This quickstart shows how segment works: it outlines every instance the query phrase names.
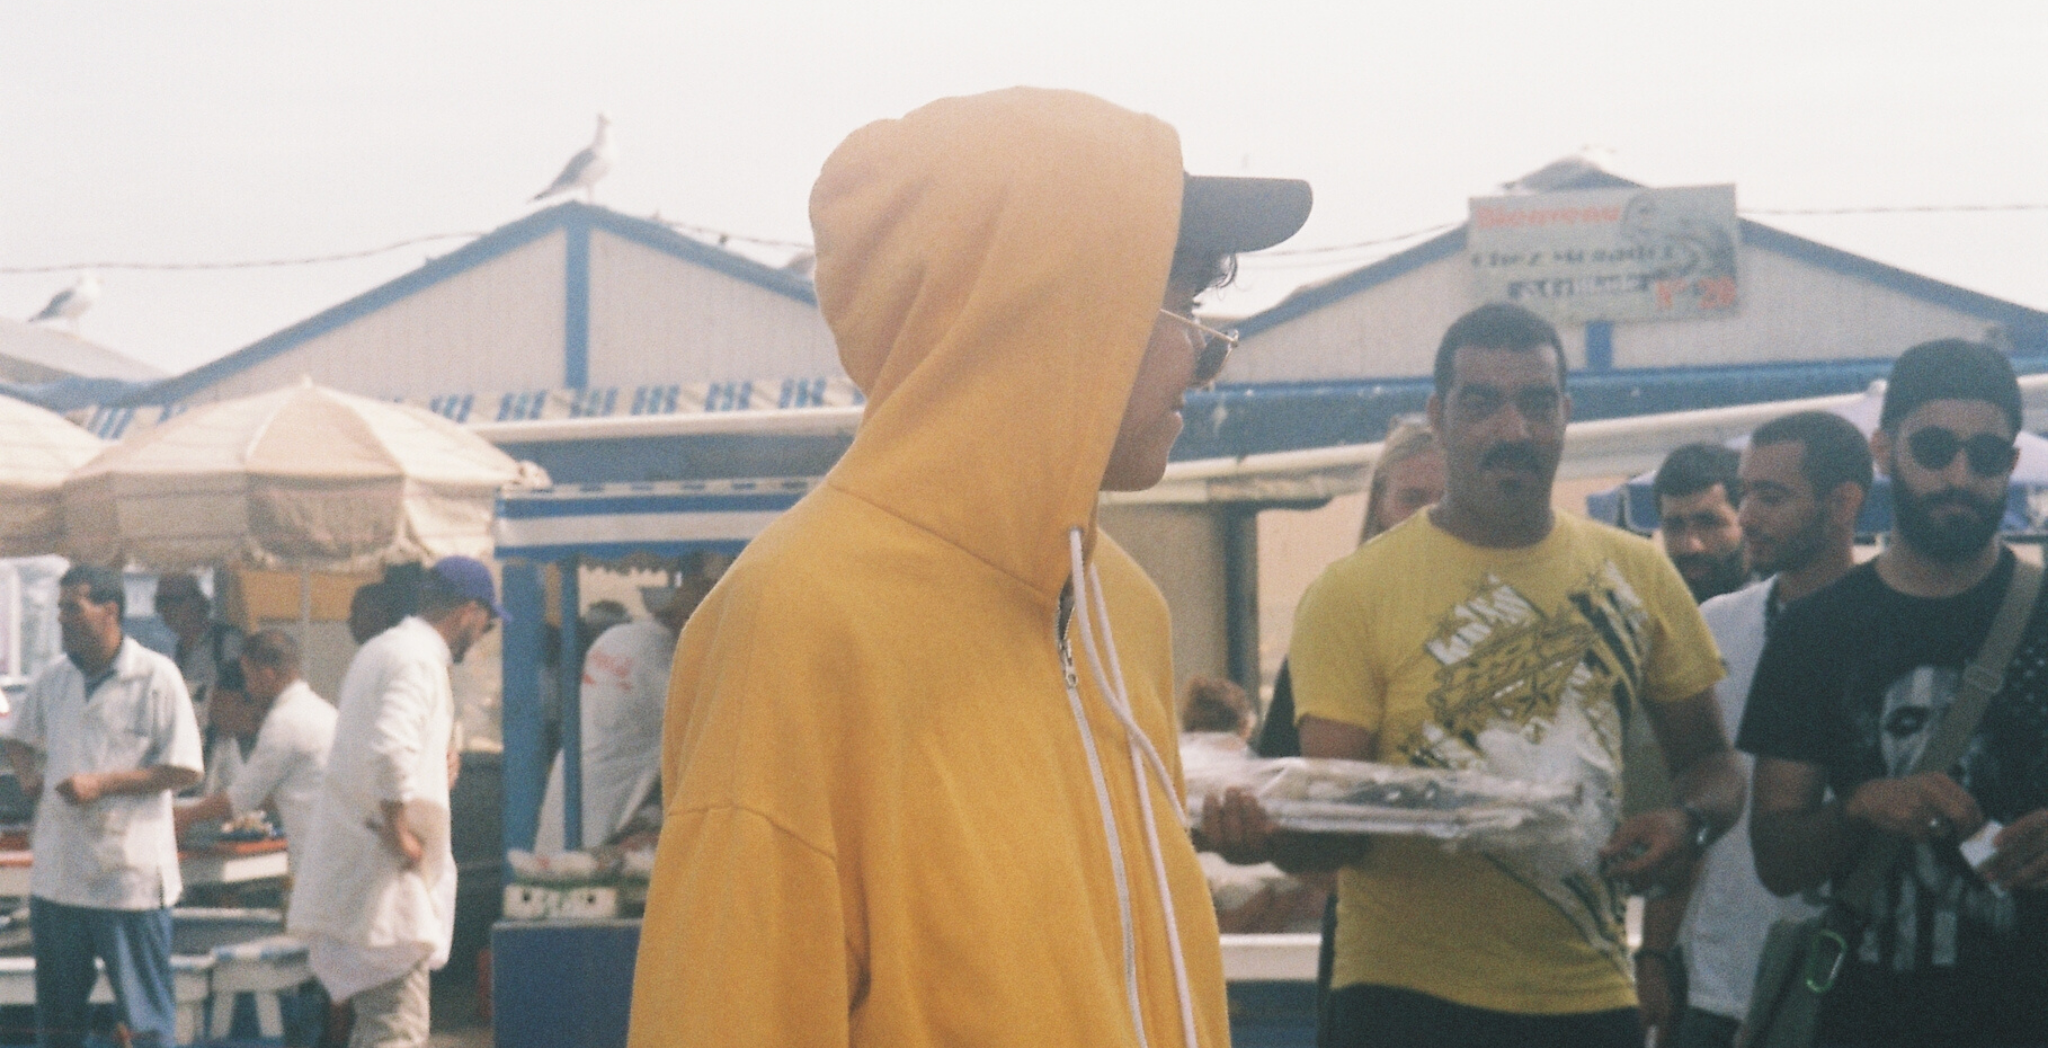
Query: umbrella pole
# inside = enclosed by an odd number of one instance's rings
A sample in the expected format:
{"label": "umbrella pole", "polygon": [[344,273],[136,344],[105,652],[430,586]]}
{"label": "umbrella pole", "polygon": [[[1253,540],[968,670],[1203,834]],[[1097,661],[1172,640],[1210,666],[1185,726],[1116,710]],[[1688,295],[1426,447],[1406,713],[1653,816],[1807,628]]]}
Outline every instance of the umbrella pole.
{"label": "umbrella pole", "polygon": [[299,644],[302,651],[310,651],[310,635],[312,611],[312,601],[310,577],[310,570],[302,569],[300,573],[299,628]]}

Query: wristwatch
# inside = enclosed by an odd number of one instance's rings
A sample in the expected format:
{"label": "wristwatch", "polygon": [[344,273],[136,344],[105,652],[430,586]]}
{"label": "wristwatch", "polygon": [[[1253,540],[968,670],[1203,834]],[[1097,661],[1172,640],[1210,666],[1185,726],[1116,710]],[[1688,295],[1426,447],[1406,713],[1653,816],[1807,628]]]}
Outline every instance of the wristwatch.
{"label": "wristwatch", "polygon": [[1680,809],[1687,819],[1689,827],[1688,839],[1695,853],[1703,853],[1714,838],[1714,827],[1712,822],[1702,811],[1690,804],[1680,804]]}
{"label": "wristwatch", "polygon": [[1678,969],[1677,961],[1673,951],[1655,949],[1647,947],[1640,947],[1634,953],[1634,958],[1638,961],[1647,958],[1656,959],[1665,965],[1668,972],[1675,973]]}

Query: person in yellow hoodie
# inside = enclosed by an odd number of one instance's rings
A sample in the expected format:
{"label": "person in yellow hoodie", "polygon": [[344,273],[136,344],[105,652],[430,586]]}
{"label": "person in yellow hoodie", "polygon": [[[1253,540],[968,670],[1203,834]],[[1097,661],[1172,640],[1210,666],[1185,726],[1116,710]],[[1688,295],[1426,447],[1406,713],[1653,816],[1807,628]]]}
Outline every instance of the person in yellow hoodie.
{"label": "person in yellow hoodie", "polygon": [[1163,474],[1187,389],[1213,378],[1229,345],[1191,319],[1194,298],[1230,271],[1232,254],[1284,241],[1307,218],[1309,186],[1289,180],[1187,178],[1171,127],[1080,93],[1022,88],[942,101],[856,131],[828,159],[811,195],[820,307],[868,404],[858,436],[822,485],[753,541],[682,632],[670,686],[663,758],[665,816],[632,995],[631,1044],[655,1046],[1226,1046],[1228,1031],[1217,931],[1201,871],[1182,825],[1167,608],[1145,573],[1095,525],[1098,490],[1148,488]]}

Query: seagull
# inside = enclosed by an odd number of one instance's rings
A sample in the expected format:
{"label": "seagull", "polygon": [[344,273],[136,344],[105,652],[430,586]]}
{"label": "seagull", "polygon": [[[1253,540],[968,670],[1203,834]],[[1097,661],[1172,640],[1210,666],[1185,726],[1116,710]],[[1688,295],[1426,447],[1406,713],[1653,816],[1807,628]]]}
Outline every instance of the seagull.
{"label": "seagull", "polygon": [[610,121],[607,115],[600,113],[597,118],[597,132],[592,144],[572,157],[562,171],[551,184],[531,200],[538,201],[580,188],[585,191],[587,199],[594,203],[594,185],[608,173],[612,165],[614,153],[610,136]]}
{"label": "seagull", "polygon": [[70,320],[74,334],[78,331],[78,318],[101,297],[101,286],[94,274],[85,272],[72,287],[54,295],[40,312],[29,319],[31,323],[60,319]]}

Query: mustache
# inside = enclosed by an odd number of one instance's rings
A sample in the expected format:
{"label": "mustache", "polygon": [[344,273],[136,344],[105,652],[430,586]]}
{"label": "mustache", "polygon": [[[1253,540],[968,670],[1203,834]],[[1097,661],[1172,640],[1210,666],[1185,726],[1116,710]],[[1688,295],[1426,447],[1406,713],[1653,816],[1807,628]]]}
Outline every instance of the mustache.
{"label": "mustache", "polygon": [[1923,497],[1919,500],[1924,508],[1932,508],[1947,505],[1967,509],[1986,516],[1997,515],[2002,516],[2005,506],[2004,501],[1984,498],[1962,490],[1949,489]]}
{"label": "mustache", "polygon": [[1546,465],[1546,459],[1534,443],[1516,442],[1498,445],[1489,451],[1481,458],[1481,468],[1510,468],[1536,472],[1542,471]]}

